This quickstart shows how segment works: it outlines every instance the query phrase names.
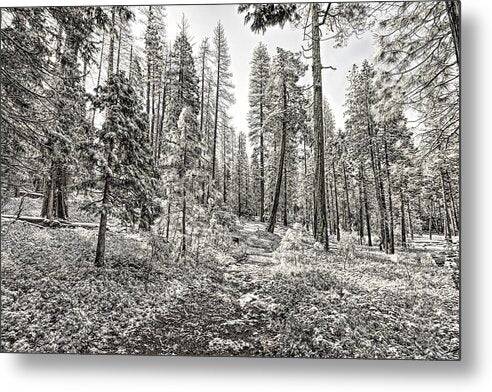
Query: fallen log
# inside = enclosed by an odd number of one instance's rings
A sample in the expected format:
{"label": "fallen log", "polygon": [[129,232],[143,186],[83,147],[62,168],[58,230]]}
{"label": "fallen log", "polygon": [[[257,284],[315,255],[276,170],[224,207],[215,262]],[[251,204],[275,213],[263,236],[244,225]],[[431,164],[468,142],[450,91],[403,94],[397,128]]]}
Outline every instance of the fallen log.
{"label": "fallen log", "polygon": [[79,222],[75,222],[63,220],[50,220],[44,217],[28,216],[5,215],[1,215],[1,220],[12,221],[24,221],[30,223],[47,227],[64,227],[73,228],[80,227],[90,229],[99,227],[99,223]]}
{"label": "fallen log", "polygon": [[20,190],[18,194],[22,197],[23,196],[31,198],[42,198],[44,195],[41,193],[33,191],[24,190]]}

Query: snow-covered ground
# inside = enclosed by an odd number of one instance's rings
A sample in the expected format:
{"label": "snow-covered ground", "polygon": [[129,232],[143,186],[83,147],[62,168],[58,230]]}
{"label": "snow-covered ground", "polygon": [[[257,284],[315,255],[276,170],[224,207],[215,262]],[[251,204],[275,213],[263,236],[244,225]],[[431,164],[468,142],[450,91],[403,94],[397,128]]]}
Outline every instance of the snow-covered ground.
{"label": "snow-covered ground", "polygon": [[149,249],[145,235],[114,231],[108,234],[108,267],[100,271],[92,266],[97,232],[89,229],[43,228],[23,222],[15,222],[2,238],[2,344],[5,351],[156,354],[165,355],[241,355],[346,358],[404,358],[457,359],[459,354],[459,299],[456,281],[457,270],[449,263],[438,263],[440,257],[453,259],[458,245],[449,246],[437,235],[431,240],[417,236],[408,250],[397,249],[397,256],[387,256],[376,248],[359,247],[351,236],[343,234],[340,244],[333,239],[331,249],[327,254],[300,228],[277,227],[274,234],[268,233],[264,223],[241,220],[235,231],[218,242],[208,237],[202,244],[199,259],[165,260],[148,265]]}

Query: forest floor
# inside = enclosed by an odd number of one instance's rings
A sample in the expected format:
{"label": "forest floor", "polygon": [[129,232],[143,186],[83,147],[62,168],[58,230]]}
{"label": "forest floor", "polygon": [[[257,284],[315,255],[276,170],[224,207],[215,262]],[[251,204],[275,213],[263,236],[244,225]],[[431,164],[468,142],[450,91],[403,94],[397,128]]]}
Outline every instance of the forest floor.
{"label": "forest floor", "polygon": [[[198,258],[170,259],[154,264],[149,263],[149,242],[143,233],[108,231],[106,267],[98,270],[93,265],[97,230],[82,228],[47,228],[18,221],[12,224],[2,222],[1,287],[1,339],[3,351],[185,355],[224,355],[286,357],[444,359],[459,359],[459,296],[457,272],[455,262],[456,246],[450,247],[437,235],[432,241],[418,235],[409,250],[398,249],[397,255],[389,256],[374,247],[359,246],[350,235],[346,235],[326,253],[300,228],[276,227],[275,234],[267,233],[264,223],[240,220],[231,234],[218,243],[211,238],[204,242]],[[26,215],[39,212],[39,199],[26,201]],[[96,220],[75,209],[74,216],[81,221]],[[15,199],[8,214],[15,213]]]}

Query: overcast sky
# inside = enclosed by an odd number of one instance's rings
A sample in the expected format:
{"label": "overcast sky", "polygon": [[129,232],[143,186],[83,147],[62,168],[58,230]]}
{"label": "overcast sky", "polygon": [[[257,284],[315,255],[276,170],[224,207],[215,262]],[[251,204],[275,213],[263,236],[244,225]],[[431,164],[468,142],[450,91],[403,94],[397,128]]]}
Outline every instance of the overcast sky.
{"label": "overcast sky", "polygon": [[[293,51],[299,51],[302,43],[302,31],[287,25],[282,29],[278,27],[270,28],[263,34],[252,33],[249,27],[243,24],[244,16],[237,13],[237,5],[180,5],[166,7],[168,40],[173,40],[176,35],[177,27],[183,13],[189,23],[189,32],[192,39],[194,54],[197,55],[201,40],[205,37],[209,37],[212,43],[214,27],[220,19],[224,27],[229,46],[231,59],[231,68],[235,89],[234,93],[236,101],[230,112],[233,117],[233,123],[237,130],[248,132],[247,118],[248,106],[248,89],[251,57],[255,46],[261,41],[268,47],[271,57],[275,52],[276,48],[280,47]],[[360,63],[365,59],[372,59],[374,46],[372,36],[368,34],[361,39],[351,39],[346,47],[333,49],[330,42],[322,42],[322,64],[336,67],[337,71],[323,70],[323,94],[328,100],[334,113],[337,127],[343,127],[343,107],[347,72],[354,63]],[[143,23],[137,22],[136,30],[141,37],[143,34]],[[141,16],[136,20],[144,22]],[[310,79],[306,78],[307,85]],[[307,65],[311,60],[306,60]]]}

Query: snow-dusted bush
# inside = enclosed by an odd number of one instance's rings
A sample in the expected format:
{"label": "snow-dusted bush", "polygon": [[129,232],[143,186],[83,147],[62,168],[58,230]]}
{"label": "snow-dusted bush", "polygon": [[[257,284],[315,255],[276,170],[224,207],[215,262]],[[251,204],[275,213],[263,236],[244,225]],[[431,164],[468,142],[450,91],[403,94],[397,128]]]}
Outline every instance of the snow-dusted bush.
{"label": "snow-dusted bush", "polygon": [[340,255],[342,259],[344,267],[345,268],[347,264],[355,262],[357,257],[356,252],[358,241],[358,239],[355,233],[350,233],[344,232],[342,235],[340,240],[338,244]]}
{"label": "snow-dusted bush", "polygon": [[304,249],[302,241],[303,236],[300,230],[300,226],[296,224],[293,229],[289,228],[284,236],[281,241],[280,244],[273,254],[274,259],[279,261],[284,264],[293,264],[296,266],[305,263],[306,261],[304,258]]}

